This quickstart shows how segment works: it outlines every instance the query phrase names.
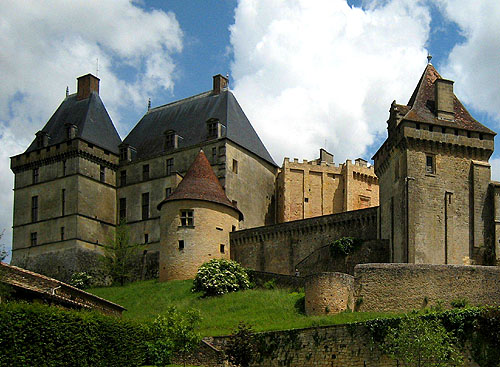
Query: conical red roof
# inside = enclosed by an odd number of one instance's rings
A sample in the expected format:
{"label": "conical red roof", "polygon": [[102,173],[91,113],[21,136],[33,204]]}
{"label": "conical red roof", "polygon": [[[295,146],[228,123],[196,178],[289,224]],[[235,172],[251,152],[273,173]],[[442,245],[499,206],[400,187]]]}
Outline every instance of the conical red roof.
{"label": "conical red roof", "polygon": [[229,207],[237,211],[242,219],[243,215],[231,202],[227,197],[221,185],[213,171],[211,166],[203,151],[200,151],[183,178],[171,196],[170,196],[158,204],[158,210],[166,202],[177,200],[200,200],[218,203]]}

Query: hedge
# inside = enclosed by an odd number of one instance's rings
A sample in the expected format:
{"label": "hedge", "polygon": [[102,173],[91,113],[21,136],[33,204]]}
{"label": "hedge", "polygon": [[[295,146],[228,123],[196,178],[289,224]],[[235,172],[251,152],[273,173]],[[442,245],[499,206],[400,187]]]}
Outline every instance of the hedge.
{"label": "hedge", "polygon": [[108,367],[117,366],[140,366],[146,363],[146,350],[145,341],[149,340],[148,326],[137,323],[103,315],[88,311],[70,311],[39,304],[13,303],[0,304],[0,366],[104,366]]}

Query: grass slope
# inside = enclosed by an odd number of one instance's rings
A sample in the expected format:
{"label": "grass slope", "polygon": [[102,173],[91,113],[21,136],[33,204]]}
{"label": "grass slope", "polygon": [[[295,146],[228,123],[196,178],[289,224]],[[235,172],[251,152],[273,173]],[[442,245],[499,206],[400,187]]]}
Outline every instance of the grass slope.
{"label": "grass slope", "polygon": [[242,321],[251,325],[255,331],[265,331],[347,323],[382,317],[389,317],[394,315],[385,313],[342,313],[337,315],[310,317],[303,315],[296,306],[304,294],[284,289],[267,290],[263,289],[255,289],[231,293],[220,297],[200,298],[199,294],[191,292],[192,280],[184,281],[159,282],[154,280],[133,283],[120,287],[90,288],[89,292],[124,306],[128,310],[123,313],[124,318],[140,320],[152,320],[171,306],[175,306],[178,310],[196,309],[200,311],[202,318],[200,331],[203,336],[229,335],[237,326]]}

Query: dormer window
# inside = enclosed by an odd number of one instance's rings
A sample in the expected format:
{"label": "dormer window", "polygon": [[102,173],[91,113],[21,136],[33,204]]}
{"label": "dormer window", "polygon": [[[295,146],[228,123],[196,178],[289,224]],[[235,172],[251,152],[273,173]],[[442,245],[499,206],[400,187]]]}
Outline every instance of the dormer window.
{"label": "dormer window", "polygon": [[69,141],[70,140],[75,138],[77,134],[78,128],[76,125],[71,124],[67,123],[69,124],[66,124],[66,137]]}
{"label": "dormer window", "polygon": [[36,134],[36,142],[37,148],[41,148],[46,147],[48,146],[48,142],[49,138],[48,134],[42,131],[38,131]]}
{"label": "dormer window", "polygon": [[220,137],[220,123],[218,119],[211,119],[207,121],[207,138],[210,139],[215,139]]}
{"label": "dormer window", "polygon": [[121,144],[119,147],[120,157],[120,161],[130,161],[135,158],[135,152],[136,154],[135,148],[127,144]]}
{"label": "dormer window", "polygon": [[169,150],[178,148],[178,136],[175,131],[171,130],[169,130],[164,133],[165,135],[165,150]]}

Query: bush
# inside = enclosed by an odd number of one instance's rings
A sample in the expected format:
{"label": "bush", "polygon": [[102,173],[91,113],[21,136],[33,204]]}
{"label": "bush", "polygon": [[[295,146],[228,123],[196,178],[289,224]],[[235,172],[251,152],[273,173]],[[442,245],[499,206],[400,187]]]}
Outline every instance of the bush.
{"label": "bush", "polygon": [[236,366],[247,367],[254,361],[257,351],[251,326],[241,322],[238,327],[230,338],[227,346],[226,353],[231,364]]}
{"label": "bush", "polygon": [[345,256],[353,252],[358,248],[361,243],[361,241],[352,237],[343,237],[337,240],[336,240],[329,245],[330,251],[333,256]]}
{"label": "bush", "polygon": [[88,288],[92,285],[93,277],[86,272],[75,272],[71,277],[69,284],[80,289],[84,289]]}
{"label": "bush", "polygon": [[207,296],[222,295],[227,293],[250,288],[250,283],[249,278],[247,273],[243,267],[235,261],[222,259],[214,259],[200,266],[194,280],[193,289],[194,292],[203,292],[203,296]]}

